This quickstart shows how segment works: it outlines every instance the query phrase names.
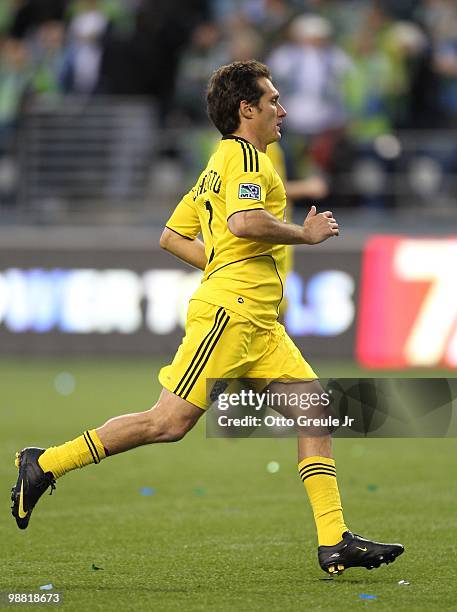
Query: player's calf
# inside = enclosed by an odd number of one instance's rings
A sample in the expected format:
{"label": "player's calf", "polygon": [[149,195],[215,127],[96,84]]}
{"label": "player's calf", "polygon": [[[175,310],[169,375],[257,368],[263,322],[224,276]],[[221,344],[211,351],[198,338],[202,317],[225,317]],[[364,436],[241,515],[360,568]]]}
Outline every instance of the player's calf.
{"label": "player's calf", "polygon": [[162,415],[157,418],[156,409],[154,408],[148,411],[146,418],[145,437],[145,444],[162,443],[176,442],[182,439],[190,430],[194,426],[195,422],[184,417],[178,414],[177,415],[171,414],[166,416]]}
{"label": "player's calf", "polygon": [[[181,440],[195,425],[204,411],[186,402],[187,406],[183,406],[178,407],[172,403],[171,404],[161,398],[157,404],[151,409],[144,413],[145,423],[144,431],[145,439],[145,444],[175,442]],[[189,410],[188,406],[192,406]]]}

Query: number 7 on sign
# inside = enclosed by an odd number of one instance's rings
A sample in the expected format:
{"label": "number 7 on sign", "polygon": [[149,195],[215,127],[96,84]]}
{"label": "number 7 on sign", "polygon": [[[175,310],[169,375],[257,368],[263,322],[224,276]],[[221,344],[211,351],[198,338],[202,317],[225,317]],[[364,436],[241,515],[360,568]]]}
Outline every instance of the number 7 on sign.
{"label": "number 7 on sign", "polygon": [[421,306],[405,344],[405,355],[409,365],[424,366],[432,366],[438,364],[446,356],[450,365],[457,366],[457,292],[455,283],[457,266],[457,240],[406,240],[401,242],[395,254],[394,265],[395,272],[400,279],[405,281],[430,282],[431,286]]}

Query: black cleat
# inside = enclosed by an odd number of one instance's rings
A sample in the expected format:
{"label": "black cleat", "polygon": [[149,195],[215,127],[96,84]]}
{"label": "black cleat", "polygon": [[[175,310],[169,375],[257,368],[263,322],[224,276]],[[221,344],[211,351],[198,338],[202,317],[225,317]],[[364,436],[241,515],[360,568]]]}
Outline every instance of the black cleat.
{"label": "black cleat", "polygon": [[372,541],[347,531],[343,535],[343,539],[337,544],[333,546],[318,546],[318,558],[320,566],[323,570],[333,576],[342,574],[344,570],[350,567],[364,567],[368,569],[378,568],[383,563],[387,564],[391,563],[400,555],[404,552],[404,547],[399,543],[389,544]]}
{"label": "black cleat", "polygon": [[44,473],[38,462],[38,458],[44,453],[45,449],[32,447],[23,449],[20,453],[16,453],[16,465],[19,469],[18,479],[15,486],[12,488],[11,499],[13,503],[11,509],[17,524],[20,529],[26,529],[28,525],[32,511],[40,498],[50,486],[51,488],[51,495],[55,487],[55,478],[51,472]]}

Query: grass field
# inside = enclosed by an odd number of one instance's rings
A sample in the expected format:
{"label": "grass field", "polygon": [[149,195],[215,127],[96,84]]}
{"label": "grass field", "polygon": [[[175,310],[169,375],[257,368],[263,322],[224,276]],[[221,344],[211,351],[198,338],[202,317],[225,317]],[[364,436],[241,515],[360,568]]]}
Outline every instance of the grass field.
{"label": "grass field", "polygon": [[[64,361],[0,361],[0,398],[1,562],[0,591],[34,591],[50,582],[64,597],[62,609],[75,612],[149,610],[268,611],[347,610],[371,607],[381,610],[457,610],[455,549],[457,534],[455,459],[457,447],[456,439],[336,440],[335,451],[346,521],[354,531],[376,539],[403,542],[407,552],[393,565],[372,571],[352,569],[336,580],[327,579],[317,564],[314,525],[303,487],[296,473],[294,440],[238,440],[206,439],[203,419],[192,433],[177,444],[141,448],[63,477],[52,497],[46,496],[36,509],[27,532],[19,532],[10,514],[9,490],[17,476],[13,463],[15,451],[27,445],[45,446],[73,438],[87,428],[98,425],[112,415],[149,408],[157,395],[156,366],[147,361]],[[68,396],[57,393],[53,382],[60,371],[72,372],[77,386]],[[358,375],[352,368],[337,372],[322,367],[322,375]],[[272,460],[280,464],[279,472],[270,474],[265,467]],[[377,599],[361,599],[361,595],[374,595]],[[410,581],[410,585],[398,585],[399,580]],[[146,486],[150,495],[140,494]]]}

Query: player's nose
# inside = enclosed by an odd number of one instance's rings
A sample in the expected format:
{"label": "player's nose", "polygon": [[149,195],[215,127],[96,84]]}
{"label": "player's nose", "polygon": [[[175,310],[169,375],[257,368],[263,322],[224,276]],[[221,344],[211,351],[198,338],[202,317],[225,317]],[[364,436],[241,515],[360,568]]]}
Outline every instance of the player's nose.
{"label": "player's nose", "polygon": [[286,116],[287,115],[287,111],[286,110],[282,105],[278,103],[278,116],[282,118]]}

